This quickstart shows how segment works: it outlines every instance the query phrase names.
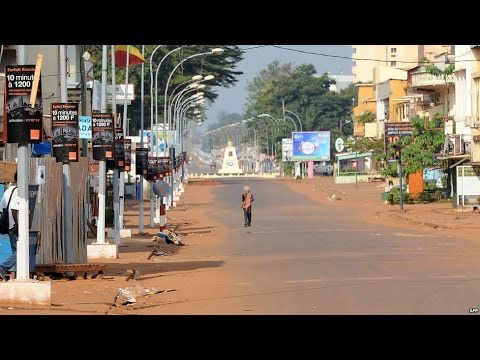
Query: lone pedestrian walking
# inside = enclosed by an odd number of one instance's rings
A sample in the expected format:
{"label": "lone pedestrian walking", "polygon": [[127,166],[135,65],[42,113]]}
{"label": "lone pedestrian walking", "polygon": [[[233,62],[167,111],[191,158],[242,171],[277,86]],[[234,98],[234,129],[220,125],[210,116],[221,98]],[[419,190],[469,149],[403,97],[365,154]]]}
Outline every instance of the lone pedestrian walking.
{"label": "lone pedestrian walking", "polygon": [[244,213],[244,217],[245,227],[250,226],[251,226],[252,212],[252,203],[254,200],[253,194],[251,192],[249,187],[245,185],[244,189],[244,193],[242,195],[242,208]]}
{"label": "lone pedestrian walking", "polygon": [[7,282],[6,276],[6,272],[12,267],[17,264],[16,263],[17,243],[18,239],[18,213],[19,205],[17,197],[17,193],[18,193],[16,184],[17,180],[17,171],[14,175],[14,180],[11,184],[9,188],[5,191],[2,199],[0,202],[0,208],[2,209],[7,208],[9,219],[9,232],[8,232],[12,254],[2,263],[0,265],[0,279]]}

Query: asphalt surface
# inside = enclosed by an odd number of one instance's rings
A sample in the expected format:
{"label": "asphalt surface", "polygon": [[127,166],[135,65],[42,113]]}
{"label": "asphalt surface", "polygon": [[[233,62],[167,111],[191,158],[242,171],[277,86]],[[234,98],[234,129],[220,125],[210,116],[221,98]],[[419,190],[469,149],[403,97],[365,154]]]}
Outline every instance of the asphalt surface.
{"label": "asphalt surface", "polygon": [[[254,179],[216,179],[225,185],[214,187],[215,207],[212,213],[215,221],[221,222],[231,229],[221,250],[228,256],[224,266],[241,280],[231,285],[244,310],[257,314],[469,314],[469,308],[480,308],[480,246],[449,236],[422,230],[401,229],[363,223],[355,216],[355,209],[339,209],[332,206],[322,205],[291,191],[282,182]],[[255,200],[252,206],[252,226],[244,228],[241,196],[243,188],[247,184],[251,187]]]}

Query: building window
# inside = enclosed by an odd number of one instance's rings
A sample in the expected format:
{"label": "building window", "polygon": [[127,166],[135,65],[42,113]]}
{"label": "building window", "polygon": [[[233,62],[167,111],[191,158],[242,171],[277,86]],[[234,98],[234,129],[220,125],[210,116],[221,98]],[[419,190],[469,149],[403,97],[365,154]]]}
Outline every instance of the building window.
{"label": "building window", "polygon": [[391,61],[390,64],[390,66],[394,67],[395,65],[396,67],[396,61]]}
{"label": "building window", "polygon": [[390,51],[391,49],[391,53],[396,53],[396,48],[391,48]]}
{"label": "building window", "polygon": [[356,47],[353,47],[352,49],[352,53],[355,54],[356,52]]}

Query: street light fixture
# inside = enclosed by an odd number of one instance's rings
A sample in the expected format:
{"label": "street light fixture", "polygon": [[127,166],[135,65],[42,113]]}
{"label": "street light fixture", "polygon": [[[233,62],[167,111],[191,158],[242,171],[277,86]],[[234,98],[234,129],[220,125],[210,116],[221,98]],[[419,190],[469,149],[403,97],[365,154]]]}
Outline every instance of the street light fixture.
{"label": "street light fixture", "polygon": [[300,125],[300,131],[303,132],[303,128],[302,123],[299,116],[295,112],[285,109],[283,110],[289,113],[290,113],[296,117]]}
{"label": "street light fixture", "polygon": [[211,55],[218,56],[223,54],[225,49],[221,48],[215,48],[210,51],[196,54],[194,54],[184,59],[176,65],[170,74],[166,84],[165,90],[164,105],[164,138],[165,136],[166,127],[167,121],[167,93],[170,81],[174,73],[179,66],[188,60],[193,58],[196,57],[206,55]]}
{"label": "street light fixture", "polygon": [[[155,77],[155,123],[156,127],[155,131],[158,136],[157,130],[158,132],[158,76],[159,70],[163,62],[166,58],[167,57],[174,52],[182,49],[187,46],[183,45],[169,52],[162,58],[157,67]],[[164,130],[164,143],[165,141],[164,150],[166,146],[166,141],[165,132]],[[157,143],[157,144],[156,154],[158,158],[158,148],[159,144]],[[200,75],[194,75],[197,76],[202,76]],[[151,100],[154,97],[152,96]],[[152,116],[153,118],[153,113]],[[153,132],[153,127],[152,130]],[[158,142],[158,138],[157,141]]]}
{"label": "street light fixture", "polygon": [[[177,64],[171,72],[169,76],[165,87],[164,102],[164,124],[163,128],[165,143],[165,149],[167,149],[166,135],[167,115],[167,110],[168,88],[172,77],[175,72],[178,68],[180,66],[185,62],[195,57],[206,55],[212,55],[216,56],[221,55],[225,52],[223,48],[215,48],[210,51],[196,54],[194,54],[184,59]],[[174,161],[173,157],[174,155],[172,150],[171,154],[172,160],[171,187],[171,203],[173,207],[173,185],[174,180],[173,161]]]}

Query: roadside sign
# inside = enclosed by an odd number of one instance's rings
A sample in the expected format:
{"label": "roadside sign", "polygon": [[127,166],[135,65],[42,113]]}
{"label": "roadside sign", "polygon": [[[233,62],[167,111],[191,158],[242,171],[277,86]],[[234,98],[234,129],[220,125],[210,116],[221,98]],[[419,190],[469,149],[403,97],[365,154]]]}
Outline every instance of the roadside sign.
{"label": "roadside sign", "polygon": [[65,164],[71,162],[78,162],[78,155],[79,149],[78,145],[79,133],[79,103],[51,103],[52,129],[52,155],[56,160],[56,162],[61,162]]}
{"label": "roadside sign", "polygon": [[335,147],[337,151],[338,152],[342,152],[344,148],[344,140],[341,138],[337,138],[335,142]]}
{"label": "roadside sign", "polygon": [[79,116],[79,135],[80,139],[91,139],[92,137],[92,125],[91,116]]}

